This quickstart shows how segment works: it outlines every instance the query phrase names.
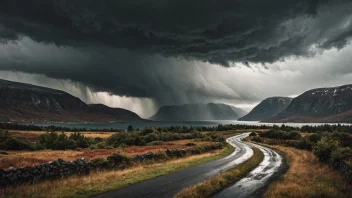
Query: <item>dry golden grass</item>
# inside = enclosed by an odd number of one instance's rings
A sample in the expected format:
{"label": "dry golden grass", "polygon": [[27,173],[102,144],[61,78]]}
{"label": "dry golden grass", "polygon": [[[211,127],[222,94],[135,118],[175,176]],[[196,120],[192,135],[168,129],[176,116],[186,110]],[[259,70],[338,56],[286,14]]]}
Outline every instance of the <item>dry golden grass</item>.
{"label": "dry golden grass", "polygon": [[[184,145],[191,142],[199,145],[209,144],[211,142],[202,141],[202,142],[191,140],[178,140],[176,141],[164,142],[160,145],[148,146],[131,146],[121,149],[83,149],[79,151],[69,150],[52,150],[30,151],[6,151],[8,155],[0,155],[0,168],[18,167],[31,166],[55,160],[61,158],[67,161],[71,161],[82,157],[89,160],[98,157],[106,157],[111,154],[117,152],[122,151],[127,154],[132,155],[142,154],[148,152],[155,152],[164,150],[169,149],[181,149],[190,147]],[[35,134],[40,134],[44,132],[32,132],[24,133],[20,132],[22,133],[16,135],[21,135],[21,137],[28,137],[28,134],[35,133]],[[100,135],[100,133],[87,132],[90,136],[96,135]]]}
{"label": "dry golden grass", "polygon": [[[29,151],[6,151],[8,155],[0,155],[0,168],[18,167],[31,166],[55,160],[61,158],[66,161],[71,161],[82,157],[88,160],[98,157],[106,157],[114,153],[123,151],[125,153],[131,155],[135,155],[144,153],[149,152],[155,152],[167,149],[177,149],[188,148],[184,144],[180,144],[171,142],[166,142],[161,145],[151,146],[131,146],[121,149],[83,149],[79,151],[71,150],[51,150]],[[203,144],[208,143],[206,142],[196,143]]]}
{"label": "dry golden grass", "polygon": [[275,182],[269,187],[264,196],[269,198],[274,197],[293,197],[297,198],[316,197],[326,197],[337,198],[352,197],[352,185],[348,184],[344,177],[336,171],[329,168],[328,165],[320,163],[314,155],[308,151],[299,150],[294,148],[281,146],[272,146],[275,148],[285,153],[286,156],[289,162],[289,169],[279,180]]}
{"label": "dry golden grass", "polygon": [[221,173],[216,176],[209,179],[193,186],[185,189],[178,193],[174,198],[199,198],[210,197],[216,193],[235,183],[248,174],[252,170],[260,164],[264,158],[264,154],[257,148],[253,148],[254,154],[251,158],[239,165],[231,169]]}
{"label": "dry golden grass", "polygon": [[[19,137],[24,137],[31,141],[35,141],[39,140],[39,136],[42,134],[48,133],[44,131],[24,131],[14,130],[10,130],[8,131],[10,136]],[[88,131],[86,132],[80,132],[85,135],[83,136],[94,138],[99,137],[104,139],[109,137],[116,132],[101,132],[97,131],[97,132]],[[73,132],[65,132],[65,134],[69,136],[71,133],[75,133]],[[62,132],[57,132],[60,133]]]}
{"label": "dry golden grass", "polygon": [[88,149],[84,149],[80,151],[68,150],[51,150],[29,151],[6,151],[9,155],[0,155],[0,168],[19,167],[27,166],[31,166],[55,160],[61,158],[67,161],[71,161],[83,157],[88,160],[97,157],[106,157],[111,154],[115,152],[121,151],[121,149],[93,149],[95,150]]}
{"label": "dry golden grass", "polygon": [[0,190],[0,197],[51,197],[55,198],[64,197],[87,197],[102,192],[114,189],[118,189],[131,184],[179,170],[188,167],[196,165],[222,157],[232,151],[228,146],[227,148],[209,153],[187,157],[185,158],[159,163],[148,165],[141,165],[122,171],[104,171],[91,173],[90,175],[84,176],[74,176],[52,181],[48,180],[43,182],[31,184],[26,184],[15,187],[8,187]]}

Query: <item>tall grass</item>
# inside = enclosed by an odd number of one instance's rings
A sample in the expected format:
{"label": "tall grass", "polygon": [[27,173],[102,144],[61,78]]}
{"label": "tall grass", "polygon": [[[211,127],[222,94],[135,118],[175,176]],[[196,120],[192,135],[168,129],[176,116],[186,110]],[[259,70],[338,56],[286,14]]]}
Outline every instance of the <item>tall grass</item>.
{"label": "tall grass", "polygon": [[292,197],[296,198],[317,197],[346,198],[344,197],[352,197],[352,187],[341,174],[337,171],[329,168],[328,165],[321,163],[311,152],[283,146],[272,146],[275,148],[283,152],[288,160],[289,168],[287,172],[277,181],[271,185],[263,196],[268,198],[275,197]]}

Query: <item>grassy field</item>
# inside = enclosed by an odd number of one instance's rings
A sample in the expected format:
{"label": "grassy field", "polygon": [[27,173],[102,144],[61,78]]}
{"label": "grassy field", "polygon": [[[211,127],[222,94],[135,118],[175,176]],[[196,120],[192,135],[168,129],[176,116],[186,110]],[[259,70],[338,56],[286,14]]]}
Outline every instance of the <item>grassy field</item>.
{"label": "grassy field", "polygon": [[330,169],[328,165],[320,163],[317,159],[311,152],[283,146],[272,146],[272,147],[281,151],[285,154],[289,164],[289,169],[283,176],[269,187],[264,196],[268,198],[275,197],[293,197],[297,198],[316,197],[347,198],[352,196],[352,185],[348,184],[346,180],[338,171]]}
{"label": "grassy field", "polygon": [[[9,130],[9,135],[15,137],[23,137],[31,141],[35,141],[39,140],[39,136],[42,134],[48,133],[44,131],[25,131],[13,130]],[[86,132],[80,132],[83,134],[87,137],[94,138],[99,137],[104,139],[109,137],[113,134],[118,132],[101,132],[97,131],[97,132],[88,131]],[[65,132],[65,134],[69,136],[69,135],[74,132]]]}
{"label": "grassy field", "polygon": [[248,174],[252,170],[260,164],[264,157],[263,153],[257,148],[253,148],[255,154],[251,158],[239,165],[234,168],[224,172],[218,175],[196,185],[189,188],[183,190],[174,197],[178,198],[197,198],[210,197],[218,192],[235,183]]}
{"label": "grassy field", "polygon": [[211,143],[206,141],[182,140],[178,140],[176,141],[164,142],[160,145],[150,146],[131,146],[124,148],[102,149],[83,149],[79,151],[71,150],[51,150],[29,151],[6,151],[9,155],[4,155],[0,154],[0,168],[18,167],[31,166],[55,160],[59,158],[69,161],[77,159],[82,157],[88,160],[98,157],[106,157],[114,153],[121,151],[129,155],[133,155],[140,154],[148,152],[154,152],[167,149],[179,149],[188,148],[191,146],[185,146],[185,144],[192,142],[198,145],[203,145]]}
{"label": "grassy field", "polygon": [[43,182],[31,184],[27,184],[15,187],[8,187],[0,190],[0,197],[54,197],[52,198],[61,197],[88,197],[95,194],[114,189],[118,189],[131,184],[150,179],[186,168],[221,158],[233,152],[234,147],[228,146],[224,148],[224,149],[205,154],[197,155],[175,160],[148,165],[142,165],[121,171],[107,171],[91,173],[89,176],[75,176],[58,180],[49,181],[49,180]]}

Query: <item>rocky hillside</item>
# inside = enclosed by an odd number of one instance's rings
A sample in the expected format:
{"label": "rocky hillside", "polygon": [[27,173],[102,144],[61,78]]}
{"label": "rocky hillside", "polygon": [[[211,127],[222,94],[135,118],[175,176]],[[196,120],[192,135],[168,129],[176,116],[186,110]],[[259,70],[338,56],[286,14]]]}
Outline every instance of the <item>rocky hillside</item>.
{"label": "rocky hillside", "polygon": [[310,90],[306,92],[294,99],[288,107],[283,111],[274,117],[265,121],[274,122],[345,122],[352,123],[352,85],[343,85],[345,86],[326,88],[321,88]]}
{"label": "rocky hillside", "polygon": [[125,121],[135,121],[142,120],[137,114],[123,109],[116,108],[112,108],[102,105],[88,105],[79,99],[65,92],[53,89],[46,88],[22,83],[0,80],[0,121],[25,122],[37,122],[41,123],[56,122],[68,122],[75,123],[90,122],[103,123]]}
{"label": "rocky hillside", "polygon": [[247,113],[241,109],[237,108],[233,106],[222,104],[209,103],[207,104],[187,104],[179,106],[173,105],[175,106],[165,106],[160,108],[155,115],[150,118],[151,120],[176,121],[184,121],[207,120],[235,120]]}
{"label": "rocky hillside", "polygon": [[264,100],[259,104],[249,113],[243,117],[238,120],[243,121],[259,121],[268,119],[276,115],[288,107],[292,100],[292,98],[286,97],[272,97]]}

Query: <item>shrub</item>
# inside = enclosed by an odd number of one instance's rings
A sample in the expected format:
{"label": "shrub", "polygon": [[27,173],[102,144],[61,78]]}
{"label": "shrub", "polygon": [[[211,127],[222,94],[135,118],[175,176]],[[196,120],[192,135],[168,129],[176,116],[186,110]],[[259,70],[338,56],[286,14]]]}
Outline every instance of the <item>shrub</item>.
{"label": "shrub", "polygon": [[101,142],[96,144],[96,148],[100,149],[104,149],[107,148],[107,144],[106,146],[105,142]]}
{"label": "shrub", "polygon": [[47,148],[39,142],[37,142],[37,144],[36,142],[34,146],[35,150],[42,150]]}
{"label": "shrub", "polygon": [[85,137],[85,136],[78,132],[75,132],[71,134],[69,138],[69,139],[74,140],[79,148],[88,148],[89,146],[89,142],[88,138]]}
{"label": "shrub", "polygon": [[321,140],[322,136],[321,134],[315,134],[317,133],[310,135],[306,136],[306,139],[307,137],[309,141],[316,143]]}
{"label": "shrub", "polygon": [[128,132],[130,132],[134,130],[132,125],[129,125],[127,129]]}
{"label": "shrub", "polygon": [[144,136],[144,138],[145,142],[151,142],[159,140],[158,139],[158,135],[155,133],[150,133]]}
{"label": "shrub", "polygon": [[150,146],[153,146],[160,145],[164,142],[161,141],[152,141],[154,142],[150,142],[146,145]]}
{"label": "shrub", "polygon": [[0,149],[7,150],[33,150],[35,149],[34,145],[32,145],[29,141],[25,139],[12,137],[7,137],[9,138],[3,139],[0,143]]}
{"label": "shrub", "polygon": [[332,159],[339,161],[343,160],[350,161],[351,161],[352,157],[352,149],[348,147],[339,147],[337,148],[331,152],[331,155]]}
{"label": "shrub", "polygon": [[114,153],[112,154],[107,157],[107,159],[111,165],[115,165],[113,166],[120,165],[129,165],[131,163],[131,159],[126,155],[121,153]]}
{"label": "shrub", "polygon": [[333,151],[334,150],[338,148],[338,143],[334,140],[330,139],[327,137],[323,137],[316,145],[313,150],[314,154],[317,156],[320,161],[325,161],[329,160]]}
{"label": "shrub", "polygon": [[186,143],[185,146],[196,146],[196,144],[192,142],[188,143]]}
{"label": "shrub", "polygon": [[32,143],[27,140],[23,138],[11,137],[8,135],[8,131],[0,131],[0,149],[5,150],[34,150],[35,148],[35,147]]}
{"label": "shrub", "polygon": [[122,143],[128,145],[136,145],[141,146],[145,145],[145,142],[141,136],[136,132],[120,132],[122,133],[118,133],[114,134],[108,138],[107,137],[106,144],[109,145],[110,145],[116,148],[117,147],[119,147]]}
{"label": "shrub", "polygon": [[108,165],[110,165],[108,160],[107,159],[102,157],[97,157],[99,158],[95,158],[90,161],[93,167],[98,168],[106,168],[110,166]]}
{"label": "shrub", "polygon": [[271,130],[263,132],[260,133],[259,136],[262,137],[273,139],[280,139],[284,140],[295,139],[300,139],[301,137],[301,135],[299,133],[295,132],[288,132],[278,131],[274,129],[271,129]]}
{"label": "shrub", "polygon": [[121,148],[126,148],[128,146],[126,144],[122,143],[118,146]]}
{"label": "shrub", "polygon": [[257,136],[257,133],[253,132],[252,132],[248,135],[251,136]]}

